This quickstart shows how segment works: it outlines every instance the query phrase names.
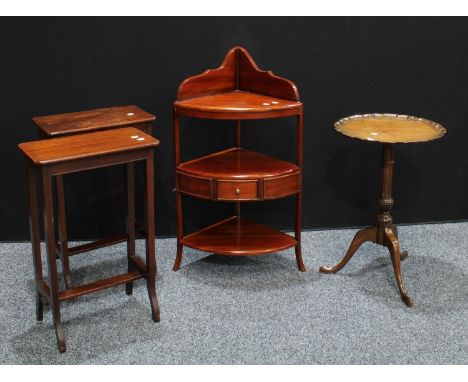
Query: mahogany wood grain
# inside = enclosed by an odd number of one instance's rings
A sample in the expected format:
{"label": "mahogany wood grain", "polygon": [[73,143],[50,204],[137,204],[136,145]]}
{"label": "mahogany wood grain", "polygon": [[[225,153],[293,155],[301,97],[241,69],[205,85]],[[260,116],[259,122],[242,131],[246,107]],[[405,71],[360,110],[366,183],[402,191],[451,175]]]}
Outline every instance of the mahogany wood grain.
{"label": "mahogany wood grain", "polygon": [[146,254],[146,272],[145,277],[147,284],[147,290],[150,302],[152,314],[152,319],[155,323],[160,321],[160,311],[156,291],[156,276],[157,270],[155,254],[155,224],[154,201],[155,197],[154,190],[154,154],[153,150],[146,150],[145,187],[145,198],[146,232],[145,242]]}
{"label": "mahogany wood grain", "polygon": [[176,170],[204,177],[209,177],[219,179],[224,179],[239,180],[264,178],[284,175],[294,173],[300,171],[300,168],[295,164],[241,148],[234,147],[180,164]]}
{"label": "mahogany wood grain", "polygon": [[258,255],[272,253],[296,246],[296,241],[293,237],[242,217],[233,216],[229,218],[190,235],[185,236],[182,241],[183,245],[203,251],[217,254],[242,256],[243,255]]}
{"label": "mahogany wood grain", "polygon": [[241,139],[242,135],[241,128],[241,120],[236,120],[236,147],[241,147]]}
{"label": "mahogany wood grain", "polygon": [[[174,272],[181,267],[183,245],[210,252],[231,255],[240,255],[269,253],[294,246],[299,270],[306,271],[302,260],[300,241],[302,196],[301,187],[303,108],[296,86],[289,80],[276,76],[272,72],[259,69],[246,50],[241,47],[234,47],[229,51],[220,67],[208,70],[200,74],[186,79],[179,86],[177,98],[173,105],[174,157],[176,180],[177,244],[177,254],[173,268]],[[293,116],[297,118],[297,163],[294,164],[250,151],[241,148],[241,120],[288,117]],[[236,147],[181,163],[180,156],[180,115],[189,117],[213,119],[236,120],[235,143]],[[249,201],[259,201],[284,197],[296,194],[295,238],[269,228],[241,219],[241,203]],[[236,216],[190,235],[184,236],[182,205],[182,193],[195,197],[235,203]]]}
{"label": "mahogany wood grain", "polygon": [[[45,138],[56,137],[116,128],[132,125],[148,135],[152,135],[152,126],[151,122],[155,120],[155,117],[134,105],[114,107],[37,117],[32,118],[38,128],[40,135]],[[72,280],[69,265],[68,257],[70,253],[68,246],[68,235],[66,217],[65,194],[64,180],[62,175],[55,176],[56,190],[58,231],[59,237],[57,251],[62,262],[63,272],[66,288],[71,287]],[[112,238],[95,241],[89,244],[91,249],[101,248],[116,243]]]}
{"label": "mahogany wood grain", "polygon": [[53,217],[52,182],[52,178],[47,168],[46,167],[41,169],[41,176],[43,203],[43,210],[44,232],[46,246],[48,271],[48,275],[50,286],[50,300],[49,300],[58,347],[60,352],[65,352],[66,348],[65,339],[61,319],[58,279],[57,275],[56,252],[55,232]]}
{"label": "mahogany wood grain", "polygon": [[273,96],[273,97],[299,102],[299,94],[296,86],[292,81],[275,75],[270,71],[266,71],[259,69],[255,62],[246,50],[239,47],[237,51],[238,69],[238,89],[255,93]]}
{"label": "mahogany wood grain", "polygon": [[180,267],[182,259],[183,253],[183,246],[182,242],[183,236],[183,214],[182,197],[182,193],[176,190],[176,208],[177,230],[177,249],[176,258],[173,267],[173,271],[177,271]]}
{"label": "mahogany wood grain", "polygon": [[426,119],[403,115],[387,114],[369,114],[367,115],[359,115],[345,118],[337,122],[335,125],[336,130],[342,134],[352,138],[370,141],[375,141],[383,143],[409,143],[429,141],[442,137],[446,131],[441,125]]}
{"label": "mahogany wood grain", "polygon": [[44,303],[51,304],[51,295],[49,286],[46,281],[43,279],[38,282],[36,286],[38,294],[42,297],[41,300]]}
{"label": "mahogany wood grain", "polygon": [[71,271],[70,273],[69,258],[68,235],[66,215],[64,192],[64,188],[63,177],[60,175],[55,178],[56,191],[57,197],[58,233],[59,243],[57,251],[62,262],[63,277],[64,279],[66,288],[72,287]]}
{"label": "mahogany wood grain", "polygon": [[[180,110],[181,115],[198,118],[211,119],[238,120],[245,120],[268,119],[295,116],[302,110],[302,104],[297,108],[289,108],[270,110],[266,111],[264,108],[262,111],[238,111],[234,112],[228,111],[218,111],[214,112],[201,110],[189,109]],[[180,111],[175,107],[178,113]]]}
{"label": "mahogany wood grain", "polygon": [[300,169],[296,165],[261,154],[236,147],[186,162],[178,166],[177,177],[177,189],[181,192],[194,196],[202,198],[231,201],[240,201],[270,199],[278,198],[294,194],[300,191]]}
{"label": "mahogany wood grain", "polygon": [[296,86],[289,80],[276,76],[270,71],[266,71],[260,70],[249,54],[244,48],[238,46],[231,49],[227,54],[222,64],[216,69],[210,69],[198,75],[188,78],[181,83],[178,90],[177,100],[184,100],[212,94],[227,92],[235,90],[243,90],[251,92],[263,94],[295,101],[299,101],[299,95]]}
{"label": "mahogany wood grain", "polygon": [[399,142],[409,143],[436,139],[445,134],[445,129],[437,123],[419,118],[399,115],[381,114],[370,114],[361,116],[354,116],[342,119],[335,124],[336,130],[349,137],[372,141],[382,142],[381,177],[381,193],[378,200],[379,206],[379,211],[377,215],[377,222],[375,226],[358,231],[351,243],[347,252],[342,260],[334,266],[320,266],[320,273],[335,273],[342,269],[349,261],[363,243],[370,242],[387,247],[390,253],[396,281],[402,301],[408,306],[412,306],[413,302],[404,288],[400,261],[408,256],[407,251],[401,252],[397,228],[393,223],[391,212],[394,202],[392,195],[392,187],[395,145],[394,143]]}
{"label": "mahogany wood grain", "polygon": [[186,194],[201,198],[205,198],[207,199],[214,198],[216,194],[213,191],[211,178],[202,177],[191,174],[186,174],[179,171],[176,176],[176,186],[178,190]]}
{"label": "mahogany wood grain", "polygon": [[[134,128],[121,128],[123,129],[109,130],[25,143],[19,145],[27,160],[31,236],[36,286],[36,318],[42,321],[44,299],[50,304],[59,351],[64,353],[66,349],[61,319],[60,301],[80,296],[123,283],[127,284],[127,292],[132,282],[138,278],[145,278],[154,322],[159,320],[159,307],[155,290],[156,265],[154,243],[154,157],[153,148],[160,142]],[[129,269],[127,273],[89,284],[76,287],[70,287],[64,291],[59,291],[56,260],[56,245],[54,221],[52,182],[54,176],[100,167],[116,165],[127,163],[128,213],[128,263]],[[146,229],[146,265],[136,258],[134,251],[135,226],[133,201],[134,195],[134,180],[133,167],[134,161],[144,160],[146,165],[146,179],[145,192],[147,224]],[[46,241],[48,273],[48,283],[43,279],[41,261],[39,227],[39,214],[36,194],[37,190],[35,173],[39,173],[42,186],[44,228]],[[96,242],[80,247],[68,248],[67,259],[70,252],[78,253],[85,249],[91,249],[102,243]]]}
{"label": "mahogany wood grain", "polygon": [[42,165],[69,161],[108,154],[128,151],[157,146],[160,142],[151,136],[146,134],[135,128],[130,127],[125,128],[101,131],[85,134],[76,135],[44,140],[35,141],[19,144],[19,148],[24,152],[26,156],[36,164]]}
{"label": "mahogany wood grain", "polygon": [[258,198],[258,180],[239,180],[235,181],[217,180],[217,200],[250,200]]}
{"label": "mahogany wood grain", "polygon": [[129,258],[131,263],[134,268],[134,270],[136,270],[143,275],[149,274],[145,263],[141,258],[136,255],[134,256],[130,256]]}
{"label": "mahogany wood grain", "polygon": [[247,51],[241,47],[234,47],[229,51],[220,67],[216,69],[210,69],[198,75],[188,78],[181,83],[178,90],[177,99],[174,103],[174,107],[178,112],[188,116],[204,118],[241,119],[273,118],[298,114],[295,111],[302,109],[297,88],[293,82],[284,78],[276,76],[272,72],[259,69]]}
{"label": "mahogany wood grain", "polygon": [[[126,217],[127,237],[127,269],[128,273],[134,272],[134,264],[131,259],[136,257],[136,233],[135,202],[135,167],[134,163],[126,163],[126,179],[127,213]],[[126,294],[131,295],[133,291],[133,280],[126,282]]]}
{"label": "mahogany wood grain", "polygon": [[35,298],[36,304],[36,318],[39,322],[43,320],[43,303],[41,298],[40,287],[41,282],[43,282],[43,276],[41,256],[40,237],[39,217],[38,215],[39,207],[37,193],[37,188],[34,170],[33,166],[31,164],[27,164],[27,185],[29,205],[29,217],[30,237],[32,248],[33,265],[36,288]]}
{"label": "mahogany wood grain", "polygon": [[237,52],[238,48],[234,46],[228,53],[220,66],[216,69],[209,69],[200,74],[185,79],[179,86],[177,94],[177,100],[183,100],[212,94],[232,91],[237,89]]}
{"label": "mahogany wood grain", "polygon": [[286,175],[270,178],[266,178],[264,181],[264,199],[273,199],[290,195],[300,192],[301,188],[301,175],[298,171],[297,173]]}
{"label": "mahogany wood grain", "polygon": [[[237,90],[229,92],[221,93],[180,101],[176,101],[174,104],[178,111],[188,112],[192,110],[194,111],[218,113],[264,113],[287,110],[300,110],[302,103],[278,98],[272,96]],[[235,118],[234,114],[231,118]]]}
{"label": "mahogany wood grain", "polygon": [[[295,237],[297,244],[295,248],[296,260],[299,268],[302,272],[306,272],[305,266],[303,262],[302,255],[301,243],[302,213],[302,184],[300,189],[296,196],[296,206],[295,229]],[[301,109],[301,113],[297,115],[297,128],[296,132],[297,136],[296,141],[296,163],[302,170],[303,162],[303,131],[304,115]],[[300,175],[302,177],[302,171]]]}
{"label": "mahogany wood grain", "polygon": [[35,117],[32,119],[44,135],[57,137],[58,136],[87,132],[98,130],[134,125],[142,125],[145,130],[147,125],[154,121],[156,117],[134,105],[104,108],[75,112]]}
{"label": "mahogany wood grain", "polygon": [[134,281],[143,277],[140,273],[136,271],[114,276],[94,282],[71,288],[60,292],[59,295],[59,300],[61,301],[71,299],[91,293],[97,292],[105,289]]}
{"label": "mahogany wood grain", "polygon": [[101,239],[95,241],[74,246],[68,248],[68,255],[71,256],[82,253],[91,251],[103,247],[121,243],[127,241],[127,235],[125,234],[123,235],[115,235],[107,238]]}

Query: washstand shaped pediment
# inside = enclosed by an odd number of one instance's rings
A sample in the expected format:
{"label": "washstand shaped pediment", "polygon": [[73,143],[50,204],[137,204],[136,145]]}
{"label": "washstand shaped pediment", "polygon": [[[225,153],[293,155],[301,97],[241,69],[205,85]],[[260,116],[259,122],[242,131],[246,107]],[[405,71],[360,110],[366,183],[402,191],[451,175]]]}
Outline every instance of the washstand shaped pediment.
{"label": "washstand shaped pediment", "polygon": [[270,71],[260,70],[249,54],[244,48],[238,46],[230,49],[221,65],[216,69],[210,69],[198,75],[187,78],[180,85],[178,89],[177,100],[181,101],[194,98],[236,91],[241,91],[264,95],[276,98],[299,102],[299,96],[297,88],[293,82],[284,78],[276,76]]}

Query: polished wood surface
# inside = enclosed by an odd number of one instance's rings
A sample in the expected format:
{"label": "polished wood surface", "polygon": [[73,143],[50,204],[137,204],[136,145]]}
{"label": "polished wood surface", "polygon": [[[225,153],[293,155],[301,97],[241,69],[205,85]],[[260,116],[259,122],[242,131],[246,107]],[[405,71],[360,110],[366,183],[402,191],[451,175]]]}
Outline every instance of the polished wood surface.
{"label": "polished wood surface", "polygon": [[[120,128],[130,125],[149,135],[152,135],[152,126],[151,122],[155,120],[154,116],[134,105],[105,108],[38,117],[32,119],[38,128],[40,135],[45,138],[58,137],[101,130]],[[99,240],[76,247],[68,247],[68,234],[66,218],[65,191],[63,176],[58,174],[55,179],[57,205],[58,239],[57,251],[62,263],[64,281],[67,288],[71,288],[72,282],[68,256],[93,249],[101,248],[127,239],[127,235]],[[133,170],[127,171],[128,177],[132,176]],[[126,167],[134,167],[133,162]],[[131,282],[126,285],[130,288]],[[128,179],[129,184],[133,183]]]}
{"label": "polished wood surface", "polygon": [[176,190],[185,194],[191,195],[200,198],[210,199],[214,198],[216,194],[214,190],[213,181],[211,178],[200,177],[192,174],[185,174],[181,172],[176,172]]}
{"label": "polished wood surface", "polygon": [[177,169],[184,172],[206,177],[220,178],[225,179],[254,179],[278,176],[293,173],[301,170],[297,165],[248,150],[235,147],[186,162],[179,165]]}
{"label": "polished wood surface", "polygon": [[209,69],[200,74],[187,78],[179,85],[177,96],[178,101],[215,94],[220,93],[233,91],[238,89],[238,84],[237,77],[238,73],[237,68],[237,60],[238,48],[234,46],[228,53],[220,66],[216,69]]}
{"label": "polished wood surface", "polygon": [[301,175],[299,171],[295,173],[276,177],[268,178],[264,179],[263,186],[264,184],[263,199],[274,199],[281,196],[285,196],[297,193],[301,191]]}
{"label": "polished wood surface", "polygon": [[[186,79],[180,84],[176,100],[173,105],[174,157],[176,180],[177,242],[177,253],[173,268],[176,272],[181,266],[184,245],[209,252],[230,255],[243,255],[269,253],[295,246],[297,265],[301,271],[305,271],[301,251],[301,209],[302,203],[301,172],[303,153],[303,108],[296,86],[289,80],[276,76],[272,72],[259,69],[247,51],[241,47],[234,47],[229,51],[220,67],[208,70],[200,74]],[[240,120],[288,117],[296,116],[297,128],[297,163],[293,164],[241,148],[242,133]],[[235,143],[236,147],[181,163],[180,116],[213,119],[233,120],[235,124]],[[241,206],[243,202],[281,198],[296,195],[295,238],[269,228],[246,221],[241,216]],[[190,235],[184,236],[182,194],[200,198],[234,203],[236,216]]]}
{"label": "polished wood surface", "polygon": [[404,288],[400,261],[409,255],[406,251],[401,252],[397,228],[393,223],[391,212],[394,202],[392,195],[392,185],[394,161],[395,143],[400,142],[408,143],[435,139],[444,135],[445,131],[439,124],[420,118],[385,114],[381,115],[373,115],[355,116],[343,119],[335,124],[336,129],[349,137],[382,142],[382,155],[381,166],[382,174],[380,199],[378,199],[379,209],[376,226],[363,229],[357,232],[344,258],[336,266],[320,266],[320,273],[336,273],[346,265],[363,243],[370,242],[382,245],[389,249],[396,281],[402,301],[408,306],[412,306],[413,302]]}
{"label": "polished wood surface", "polygon": [[276,76],[272,72],[259,69],[247,51],[241,47],[234,47],[228,53],[220,67],[216,69],[211,69],[183,81],[180,85],[174,107],[176,111],[192,117],[207,118],[236,119],[249,119],[272,118],[284,116],[295,115],[302,107],[297,89],[294,83],[284,78]]}
{"label": "polished wood surface", "polygon": [[113,153],[124,152],[145,148],[154,147],[158,145],[159,141],[151,136],[146,134],[135,128],[125,128],[101,131],[87,134],[82,134],[50,139],[21,143],[19,147],[30,160],[37,164],[42,165],[92,157]]}
{"label": "polished wood surface", "polygon": [[233,216],[229,218],[183,238],[182,244],[189,247],[207,252],[218,254],[239,256],[244,255],[258,255],[272,253],[293,247],[297,244],[295,239],[288,235],[242,217]]}
{"label": "polished wood surface", "polygon": [[156,117],[134,105],[105,108],[44,116],[33,117],[33,121],[44,134],[48,136],[58,136],[92,131],[125,126],[145,124],[154,121]]}
{"label": "polished wood surface", "polygon": [[235,181],[217,180],[217,200],[250,200],[258,198],[258,180],[243,180]]}
{"label": "polished wood surface", "polygon": [[[153,320],[157,322],[160,318],[155,284],[156,272],[156,265],[154,243],[154,182],[153,149],[158,141],[134,128],[119,129],[25,143],[19,145],[26,157],[30,213],[30,226],[36,289],[36,320],[43,320],[44,300],[50,305],[59,351],[66,352],[65,338],[61,319],[60,302],[69,299],[126,283],[126,293],[130,294],[133,281],[142,278],[146,280]],[[127,241],[128,272],[120,275],[78,286],[71,286],[71,281],[66,278],[67,288],[64,292],[59,290],[56,259],[57,248],[54,219],[53,186],[53,179],[64,174],[107,166],[122,164],[127,164],[127,195],[128,205],[127,220],[128,224]],[[145,160],[146,172],[145,192],[146,240],[146,263],[136,257],[134,250],[135,229],[134,214],[134,188],[133,163],[140,160]],[[39,229],[39,205],[37,199],[36,177],[38,173],[42,187],[44,230],[46,242],[48,281],[43,278]],[[91,245],[75,248],[76,253],[86,249],[91,249],[101,244],[96,242]],[[61,258],[68,260],[68,253]],[[135,134],[143,140],[130,136]]]}
{"label": "polished wood surface", "polygon": [[185,162],[177,167],[177,189],[182,192],[196,197],[219,200],[234,201],[273,199],[287,196],[300,192],[301,183],[300,178],[300,169],[297,165],[244,149],[236,147]]}
{"label": "polished wood surface", "polygon": [[254,93],[263,94],[282,99],[299,102],[299,94],[296,85],[291,81],[285,78],[280,77],[274,74],[270,71],[261,70],[254,61],[248,52],[244,48],[238,47],[237,52],[238,63],[237,67],[238,73],[238,89]]}
{"label": "polished wood surface", "polygon": [[177,101],[180,101],[210,95],[238,90],[266,95],[274,97],[299,102],[299,96],[297,88],[292,81],[286,79],[275,75],[270,71],[264,71],[258,68],[248,52],[243,48],[238,46],[231,49],[227,54],[221,66],[216,69],[210,69],[198,75],[186,79],[180,84],[177,95]]}
{"label": "polished wood surface", "polygon": [[133,281],[143,278],[140,273],[135,271],[136,272],[130,272],[123,274],[114,276],[104,279],[99,280],[95,282],[67,289],[59,292],[59,300],[61,301],[71,299],[99,291]]}
{"label": "polished wood surface", "polygon": [[234,181],[205,177],[201,177],[186,173],[178,172],[176,179],[177,191],[200,198],[229,201],[248,201],[274,199],[280,198],[296,194],[301,192],[301,174],[298,172],[288,175],[268,178],[258,178],[258,180],[238,180]]}
{"label": "polished wood surface", "polygon": [[302,103],[249,92],[236,90],[229,92],[216,94],[175,102],[174,104],[177,109],[186,111],[193,110],[212,112],[228,112],[232,113],[243,112],[267,113],[271,111],[277,111],[289,109],[301,109]]}
{"label": "polished wood surface", "polygon": [[408,143],[428,141],[442,137],[446,131],[441,125],[425,119],[403,115],[387,114],[369,114],[365,115],[348,117],[339,121],[334,125],[337,131],[346,136],[363,140],[380,142],[385,143]]}

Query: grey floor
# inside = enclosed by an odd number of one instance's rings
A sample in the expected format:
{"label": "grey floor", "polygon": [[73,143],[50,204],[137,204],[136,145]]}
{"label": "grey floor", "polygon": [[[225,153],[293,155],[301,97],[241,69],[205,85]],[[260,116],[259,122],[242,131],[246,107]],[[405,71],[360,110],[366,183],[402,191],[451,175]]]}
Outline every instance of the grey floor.
{"label": "grey floor", "polygon": [[[341,258],[356,230],[307,231],[303,235],[303,253],[308,272],[302,273],[297,270],[293,250],[260,257],[229,258],[187,251],[180,272],[171,272],[175,248],[174,239],[157,240],[159,274],[157,284],[161,310],[161,323],[152,323],[145,284],[142,280],[136,282],[133,296],[127,296],[122,286],[62,303],[62,315],[67,343],[67,354],[58,353],[49,308],[44,311],[44,321],[36,323],[34,313],[34,286],[29,243],[0,243],[0,363],[7,364],[468,364],[468,223],[399,227],[402,246],[411,254],[402,264],[407,289],[414,301],[414,308],[408,308],[401,302],[395,283],[390,259],[385,248],[366,243],[342,272],[334,275],[318,274],[319,265],[333,264]],[[71,263],[75,283],[81,283],[126,270],[125,246],[119,246],[72,257]],[[138,243],[138,249],[143,250],[143,243]]]}

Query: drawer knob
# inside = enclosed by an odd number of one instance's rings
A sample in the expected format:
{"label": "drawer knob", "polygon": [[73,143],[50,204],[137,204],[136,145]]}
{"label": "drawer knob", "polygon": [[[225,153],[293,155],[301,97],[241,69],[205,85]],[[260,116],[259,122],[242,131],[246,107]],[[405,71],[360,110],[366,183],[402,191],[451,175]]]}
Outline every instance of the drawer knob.
{"label": "drawer knob", "polygon": [[235,194],[238,195],[240,194],[240,189],[238,188],[235,189]]}

